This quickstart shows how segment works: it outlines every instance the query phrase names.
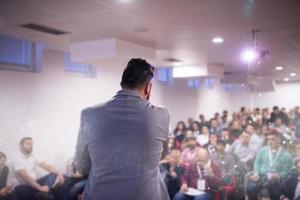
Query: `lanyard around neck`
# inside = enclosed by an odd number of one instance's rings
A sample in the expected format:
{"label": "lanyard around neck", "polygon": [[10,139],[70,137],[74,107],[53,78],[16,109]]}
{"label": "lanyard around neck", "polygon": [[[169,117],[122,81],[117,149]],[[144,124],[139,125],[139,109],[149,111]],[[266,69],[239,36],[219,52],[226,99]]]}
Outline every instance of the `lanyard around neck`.
{"label": "lanyard around neck", "polygon": [[282,148],[280,146],[279,148],[273,161],[272,152],[272,151],[270,147],[269,148],[269,164],[270,168],[272,168],[277,160],[281,152]]}

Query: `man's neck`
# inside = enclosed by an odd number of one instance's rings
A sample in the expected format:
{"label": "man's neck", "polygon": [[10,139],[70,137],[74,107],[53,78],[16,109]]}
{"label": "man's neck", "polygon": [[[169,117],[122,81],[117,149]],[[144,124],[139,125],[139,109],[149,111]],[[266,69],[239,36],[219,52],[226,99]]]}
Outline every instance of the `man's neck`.
{"label": "man's neck", "polygon": [[280,146],[273,146],[275,147],[270,147],[271,150],[277,152],[279,150]]}
{"label": "man's neck", "polygon": [[142,98],[144,98],[144,95],[143,90],[137,89],[122,88],[122,90],[136,93]]}
{"label": "man's neck", "polygon": [[24,157],[28,157],[32,154],[31,153],[27,153],[23,151],[21,151],[21,153]]}
{"label": "man's neck", "polygon": [[224,156],[225,154],[225,152],[223,151],[217,151],[217,154],[220,156]]}

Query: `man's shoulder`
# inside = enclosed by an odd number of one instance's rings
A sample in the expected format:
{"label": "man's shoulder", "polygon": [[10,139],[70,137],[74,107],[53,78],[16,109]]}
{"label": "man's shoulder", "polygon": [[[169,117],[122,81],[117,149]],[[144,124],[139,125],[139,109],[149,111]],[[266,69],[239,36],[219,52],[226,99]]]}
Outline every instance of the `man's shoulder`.
{"label": "man's shoulder", "polygon": [[291,154],[290,153],[290,152],[283,148],[282,149],[283,155],[286,157],[291,157],[292,158]]}
{"label": "man's shoulder", "polygon": [[98,104],[84,108],[83,110],[82,108],[81,114],[85,116],[88,116],[98,112],[105,109],[107,106],[107,101],[106,103]]}
{"label": "man's shoulder", "polygon": [[155,105],[154,105],[150,103],[146,106],[147,111],[148,111],[157,116],[158,117],[169,117],[169,112],[167,108],[163,106]]}

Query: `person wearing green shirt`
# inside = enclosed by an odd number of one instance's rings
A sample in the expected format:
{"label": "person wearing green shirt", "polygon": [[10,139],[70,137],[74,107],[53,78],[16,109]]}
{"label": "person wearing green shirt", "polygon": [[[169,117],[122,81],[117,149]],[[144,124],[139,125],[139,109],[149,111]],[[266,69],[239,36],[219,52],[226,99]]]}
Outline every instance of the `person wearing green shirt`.
{"label": "person wearing green shirt", "polygon": [[[280,144],[281,140],[280,134],[275,130],[271,130],[267,136],[268,145],[262,148],[259,152],[254,162],[254,173],[249,177],[250,179],[248,183],[246,192],[250,200],[257,199],[258,192],[264,188],[268,190],[270,198],[273,200],[279,199],[281,194],[281,189],[280,180],[285,177],[292,168],[293,164],[292,158],[289,152],[282,148]],[[248,188],[252,188],[251,190]]]}

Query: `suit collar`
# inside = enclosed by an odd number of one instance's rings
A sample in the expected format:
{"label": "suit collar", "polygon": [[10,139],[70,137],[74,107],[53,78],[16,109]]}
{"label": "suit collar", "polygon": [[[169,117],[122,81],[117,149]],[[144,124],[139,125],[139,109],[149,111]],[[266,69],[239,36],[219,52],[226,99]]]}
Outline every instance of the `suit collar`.
{"label": "suit collar", "polygon": [[136,91],[130,90],[121,90],[117,92],[116,96],[132,96],[136,97],[141,98],[140,94]]}

